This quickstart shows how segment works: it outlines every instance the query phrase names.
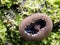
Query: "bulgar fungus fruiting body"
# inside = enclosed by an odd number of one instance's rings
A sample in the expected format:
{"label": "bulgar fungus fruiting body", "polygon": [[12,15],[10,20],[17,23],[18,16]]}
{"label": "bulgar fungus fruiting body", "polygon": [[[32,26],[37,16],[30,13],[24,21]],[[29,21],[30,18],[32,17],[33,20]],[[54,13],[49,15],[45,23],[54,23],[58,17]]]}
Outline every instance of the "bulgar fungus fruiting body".
{"label": "bulgar fungus fruiting body", "polygon": [[40,41],[48,36],[48,35],[52,30],[53,25],[51,19],[45,14],[37,13],[35,14],[34,14],[24,19],[19,26],[19,31],[22,37],[23,38],[28,41]]}

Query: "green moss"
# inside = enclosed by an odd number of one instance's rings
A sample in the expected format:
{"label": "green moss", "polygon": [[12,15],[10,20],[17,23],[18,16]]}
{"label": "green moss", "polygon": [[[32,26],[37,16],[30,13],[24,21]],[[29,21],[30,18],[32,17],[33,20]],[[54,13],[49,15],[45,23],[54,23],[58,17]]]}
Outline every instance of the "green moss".
{"label": "green moss", "polygon": [[[0,45],[4,45],[4,44],[8,45],[12,44],[11,45],[60,45],[60,33],[59,28],[60,30],[60,23],[57,22],[60,22],[60,0],[49,0],[51,1],[47,0],[46,1],[44,0],[32,0],[34,1],[30,0],[26,1],[28,0],[1,0],[0,3]],[[50,34],[46,39],[39,42],[27,42],[22,39],[21,38],[21,37],[18,30],[19,23],[25,18],[30,15],[35,13],[39,13],[37,12],[41,13],[45,13],[46,14],[52,19],[54,26],[53,30]],[[7,11],[11,11],[9,10],[12,10],[15,15],[12,14],[12,15],[9,13],[7,14]],[[11,18],[13,17],[11,16],[15,16],[15,18]],[[8,10],[6,11],[4,10]],[[21,43],[22,41],[22,44]]]}

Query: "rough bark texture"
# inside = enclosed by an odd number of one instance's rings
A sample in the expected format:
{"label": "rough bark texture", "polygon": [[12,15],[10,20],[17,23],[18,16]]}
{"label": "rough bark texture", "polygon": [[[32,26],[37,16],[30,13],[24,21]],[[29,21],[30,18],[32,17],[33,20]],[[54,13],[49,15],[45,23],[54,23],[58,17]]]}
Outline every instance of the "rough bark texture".
{"label": "rough bark texture", "polygon": [[[52,30],[53,25],[51,19],[46,14],[37,13],[30,16],[26,18],[21,22],[21,24],[19,25],[19,30],[22,37],[22,38],[24,38],[25,40],[27,40],[27,41],[39,41],[47,37],[48,35]],[[31,27],[31,25],[33,25],[31,29],[29,28],[31,30],[32,29],[33,31],[38,30],[37,33],[34,33],[34,34],[33,33],[29,33],[26,31],[26,29],[29,26]],[[44,25],[43,22],[41,22],[40,20],[46,21],[44,23],[46,24]],[[41,23],[40,22],[41,22]],[[39,23],[40,23],[40,24]],[[33,29],[32,29],[33,28]]]}

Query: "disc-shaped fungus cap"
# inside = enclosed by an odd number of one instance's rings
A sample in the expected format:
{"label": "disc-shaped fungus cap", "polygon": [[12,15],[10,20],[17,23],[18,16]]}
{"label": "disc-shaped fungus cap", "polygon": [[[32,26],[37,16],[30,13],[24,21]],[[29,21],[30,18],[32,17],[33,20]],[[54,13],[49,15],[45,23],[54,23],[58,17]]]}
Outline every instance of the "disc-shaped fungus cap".
{"label": "disc-shaped fungus cap", "polygon": [[48,35],[52,30],[53,25],[51,19],[45,14],[38,13],[34,14],[24,19],[19,26],[19,31],[22,37],[23,38],[28,41],[39,41],[43,39],[48,36]]}

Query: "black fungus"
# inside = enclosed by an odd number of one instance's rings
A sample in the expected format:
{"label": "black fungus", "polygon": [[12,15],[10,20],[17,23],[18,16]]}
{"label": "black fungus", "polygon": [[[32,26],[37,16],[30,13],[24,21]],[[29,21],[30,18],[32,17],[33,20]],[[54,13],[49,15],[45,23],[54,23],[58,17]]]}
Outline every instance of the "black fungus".
{"label": "black fungus", "polygon": [[32,24],[31,24],[28,26],[27,27],[25,30],[29,33],[36,34],[39,30],[35,28],[34,29],[35,25],[39,25],[40,27],[40,29],[46,26],[46,22],[40,19],[36,21]]}

